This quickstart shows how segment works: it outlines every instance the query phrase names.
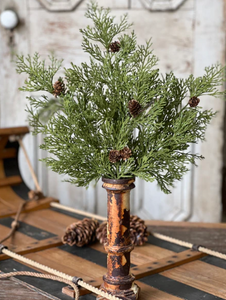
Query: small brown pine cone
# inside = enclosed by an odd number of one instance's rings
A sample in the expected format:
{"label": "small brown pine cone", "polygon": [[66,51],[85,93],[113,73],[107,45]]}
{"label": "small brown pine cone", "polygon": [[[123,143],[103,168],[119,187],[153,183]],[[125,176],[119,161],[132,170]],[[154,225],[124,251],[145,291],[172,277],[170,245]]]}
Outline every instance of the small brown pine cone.
{"label": "small brown pine cone", "polygon": [[190,106],[191,107],[195,107],[199,104],[200,100],[200,99],[195,96],[191,98],[190,99],[188,103]]}
{"label": "small brown pine cone", "polygon": [[62,240],[63,244],[67,244],[71,246],[75,244],[76,244],[76,233],[75,231],[71,229],[67,229],[63,237],[62,236]]}
{"label": "small brown pine cone", "polygon": [[53,84],[54,91],[53,93],[56,98],[58,96],[65,93],[65,85],[61,77]]}
{"label": "small brown pine cone", "polygon": [[96,237],[99,241],[101,244],[105,244],[107,241],[107,222],[104,222],[97,228],[96,233]]}
{"label": "small brown pine cone", "polygon": [[118,41],[114,41],[116,42],[112,42],[109,46],[110,51],[109,49],[109,51],[115,53],[115,52],[119,52],[120,48],[120,42]]}
{"label": "small brown pine cone", "polygon": [[37,200],[45,198],[45,197],[41,191],[30,190],[28,193],[28,196],[29,200]]}
{"label": "small brown pine cone", "polygon": [[[143,220],[136,216],[132,215],[130,217],[130,235],[131,243],[135,245],[136,246],[140,246],[145,244],[145,242],[147,242],[149,234],[149,233],[147,230],[147,226],[145,225]],[[101,244],[105,244],[107,241],[107,222],[103,222],[97,230],[96,232],[96,236],[99,241]]]}
{"label": "small brown pine cone", "polygon": [[69,244],[70,246],[75,245],[79,247],[81,247],[95,241],[96,239],[96,230],[99,226],[99,222],[98,221],[85,218],[81,221],[72,224],[68,226],[63,237],[62,238],[62,242],[65,244]]}
{"label": "small brown pine cone", "polygon": [[131,157],[132,153],[131,155],[131,151],[128,147],[124,147],[121,151],[120,149],[120,155],[123,160],[125,160]]}
{"label": "small brown pine cone", "polygon": [[135,117],[140,113],[141,107],[140,103],[137,100],[133,99],[129,101],[128,106],[130,114],[134,117]]}
{"label": "small brown pine cone", "polygon": [[116,150],[110,150],[109,155],[109,161],[113,163],[115,163],[119,161],[120,161],[121,158],[120,151]]}
{"label": "small brown pine cone", "polygon": [[132,244],[133,244],[136,246],[140,246],[144,244],[147,242],[149,234],[148,230],[147,232],[147,227],[144,222],[145,221],[136,216],[132,215],[130,217],[130,235]]}

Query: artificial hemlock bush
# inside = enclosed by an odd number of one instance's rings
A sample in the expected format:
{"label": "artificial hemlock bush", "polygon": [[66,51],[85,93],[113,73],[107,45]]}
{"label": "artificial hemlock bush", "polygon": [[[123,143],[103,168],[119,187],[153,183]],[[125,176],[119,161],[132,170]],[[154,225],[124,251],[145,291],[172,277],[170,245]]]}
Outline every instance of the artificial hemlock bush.
{"label": "artificial hemlock bush", "polygon": [[91,2],[85,16],[93,21],[93,27],[89,26],[82,30],[83,39],[82,48],[90,57],[89,63],[83,63],[79,66],[72,63],[70,68],[64,69],[64,77],[53,84],[53,78],[60,68],[62,62],[51,56],[49,64],[41,60],[37,53],[32,57],[17,56],[17,73],[26,73],[28,78],[21,90],[33,92],[38,91],[46,91],[56,96],[28,97],[30,104],[28,108],[30,125],[34,128],[34,134],[43,133],[45,137],[41,148],[53,154],[49,157],[43,159],[52,170],[61,174],[66,174],[70,177],[69,181],[80,186],[87,186],[93,180],[99,180],[102,176],[107,178],[118,179],[136,176],[148,181],[156,180],[162,190],[167,194],[175,180],[180,180],[189,167],[190,163],[195,164],[196,159],[202,159],[201,155],[192,153],[188,150],[191,144],[203,140],[207,125],[215,114],[212,110],[203,110],[199,104],[199,97],[203,95],[210,95],[216,97],[224,93],[217,90],[223,84],[225,69],[218,64],[205,69],[205,74],[201,77],[195,78],[192,74],[186,79],[179,79],[171,72],[165,76],[161,75],[156,67],[158,60],[152,52],[150,39],[144,46],[137,45],[136,36],[133,31],[129,34],[125,33],[131,26],[127,20],[127,16],[123,16],[119,23],[115,23],[110,11],[99,7]]}

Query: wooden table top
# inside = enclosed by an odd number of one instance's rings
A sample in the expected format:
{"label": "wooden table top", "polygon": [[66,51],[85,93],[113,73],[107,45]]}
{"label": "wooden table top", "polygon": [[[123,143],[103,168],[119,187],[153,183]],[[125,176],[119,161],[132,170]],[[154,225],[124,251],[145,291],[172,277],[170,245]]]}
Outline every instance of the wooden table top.
{"label": "wooden table top", "polygon": [[[137,278],[137,282],[141,289],[140,300],[178,300],[182,299],[193,300],[217,300],[226,299],[226,261],[203,255],[199,252],[190,250],[155,238],[150,236],[149,241],[145,246],[137,247],[131,253],[132,272]],[[66,212],[59,209],[49,208],[22,214],[20,228],[13,238],[9,239],[5,244],[13,251],[73,276],[81,277],[97,286],[106,270],[106,254],[102,245],[96,243],[84,248],[70,247],[61,243],[61,237],[68,225],[84,217],[78,214]],[[145,221],[150,231],[160,233],[189,242],[202,245],[226,254],[226,223],[214,224],[204,223],[171,222],[153,221]],[[73,299],[61,293],[62,287],[66,285],[42,279],[18,277],[18,279],[8,280],[1,280],[0,289],[0,299],[27,300],[42,300],[46,299],[65,300]],[[27,270],[31,268],[17,261],[10,259],[1,253],[0,258],[0,271],[9,272],[13,270]],[[11,217],[0,218],[0,240],[9,231]],[[83,295],[80,300],[93,300],[95,295]],[[147,273],[145,277],[140,276],[142,272]],[[147,272],[147,268],[152,269]]]}

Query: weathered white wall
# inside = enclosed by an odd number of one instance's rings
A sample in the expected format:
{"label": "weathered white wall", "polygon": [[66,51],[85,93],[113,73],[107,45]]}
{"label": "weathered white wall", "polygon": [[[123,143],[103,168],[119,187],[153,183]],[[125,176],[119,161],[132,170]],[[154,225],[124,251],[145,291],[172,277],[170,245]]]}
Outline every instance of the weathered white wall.
{"label": "weathered white wall", "polygon": [[[187,77],[191,72],[197,76],[202,74],[204,67],[218,61],[224,64],[225,60],[225,0],[128,0],[101,0],[97,2],[106,7],[111,7],[114,15],[119,16],[127,12],[130,20],[134,23],[134,28],[140,44],[152,36],[154,52],[160,59],[159,66],[163,73],[173,70],[178,76]],[[71,61],[79,63],[87,58],[81,50],[81,35],[78,29],[87,26],[87,21],[84,16],[87,0],[82,1],[75,10],[68,12],[51,12],[44,8],[43,2],[58,4],[62,7],[70,2],[75,4],[80,2],[63,0],[52,1],[40,0],[42,4],[37,0],[0,0],[0,11],[8,7],[14,7],[20,17],[21,23],[14,33],[15,37],[15,45],[11,50],[8,44],[7,32],[0,27],[0,43],[1,81],[0,106],[1,126],[27,125],[25,109],[26,101],[24,93],[18,91],[18,87],[22,84],[24,77],[16,74],[13,59],[15,53],[33,53],[37,51],[45,58],[50,51],[54,51],[57,57],[64,58],[64,65],[68,66]],[[142,217],[169,220],[209,221],[216,222],[220,220],[221,208],[221,180],[223,132],[223,119],[224,105],[223,101],[201,97],[201,103],[204,108],[212,107],[220,111],[209,128],[207,134],[207,142],[194,146],[193,151],[201,153],[207,158],[200,163],[198,168],[193,168],[175,188],[170,195],[163,194],[157,187],[155,183],[146,183],[136,178],[136,188],[132,194],[132,212],[137,213]],[[30,135],[24,139],[33,164],[38,174],[40,183],[46,194],[59,198],[62,203],[75,207],[104,215],[106,214],[106,191],[101,188],[101,182],[95,187],[91,185],[89,189],[77,188],[66,183],[62,183],[59,175],[47,170],[37,159],[47,155],[36,148],[42,137],[35,138]],[[22,172],[26,181],[32,187],[31,179],[21,154],[20,160]],[[160,4],[163,11],[149,11],[150,7],[158,8]],[[173,8],[179,6],[175,11],[164,11],[164,8]]]}

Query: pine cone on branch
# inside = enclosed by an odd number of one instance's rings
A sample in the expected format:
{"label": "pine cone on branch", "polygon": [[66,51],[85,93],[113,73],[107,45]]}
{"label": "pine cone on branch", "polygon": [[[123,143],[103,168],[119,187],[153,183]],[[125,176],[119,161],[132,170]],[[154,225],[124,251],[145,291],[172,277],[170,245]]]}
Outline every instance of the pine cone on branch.
{"label": "pine cone on branch", "polygon": [[120,48],[120,42],[118,41],[114,41],[116,42],[112,42],[109,46],[110,52],[116,53],[114,52],[119,52]]}
{"label": "pine cone on branch", "polygon": [[[144,220],[140,219],[139,217],[132,215],[130,217],[130,233],[131,243],[135,245],[136,246],[140,246],[146,243],[148,239],[149,234],[150,234],[147,230],[147,226],[145,225]],[[96,231],[96,236],[99,241],[101,244],[105,244],[107,241],[107,222],[103,222]]]}
{"label": "pine cone on branch", "polygon": [[95,241],[96,239],[96,229],[98,228],[99,224],[100,223],[96,220],[92,220],[86,218],[81,221],[75,222],[68,226],[63,237],[62,238],[62,242],[71,246],[74,245],[81,247]]}
{"label": "pine cone on branch", "polygon": [[125,160],[131,157],[132,153],[130,149],[128,147],[124,147],[121,151],[120,149],[120,155],[123,160]]}
{"label": "pine cone on branch", "polygon": [[65,93],[65,85],[62,78],[60,77],[53,85],[54,91],[53,93],[56,98],[58,96]]}
{"label": "pine cone on branch", "polygon": [[199,104],[200,100],[200,99],[195,96],[194,96],[191,98],[190,99],[188,103],[190,106],[191,107],[195,107]]}
{"label": "pine cone on branch", "polygon": [[140,103],[137,100],[133,99],[129,101],[128,105],[129,111],[131,115],[131,116],[135,117],[140,113],[141,107]]}
{"label": "pine cone on branch", "polygon": [[109,155],[109,161],[113,163],[115,163],[119,161],[120,161],[121,157],[120,151],[116,150],[110,150]]}

